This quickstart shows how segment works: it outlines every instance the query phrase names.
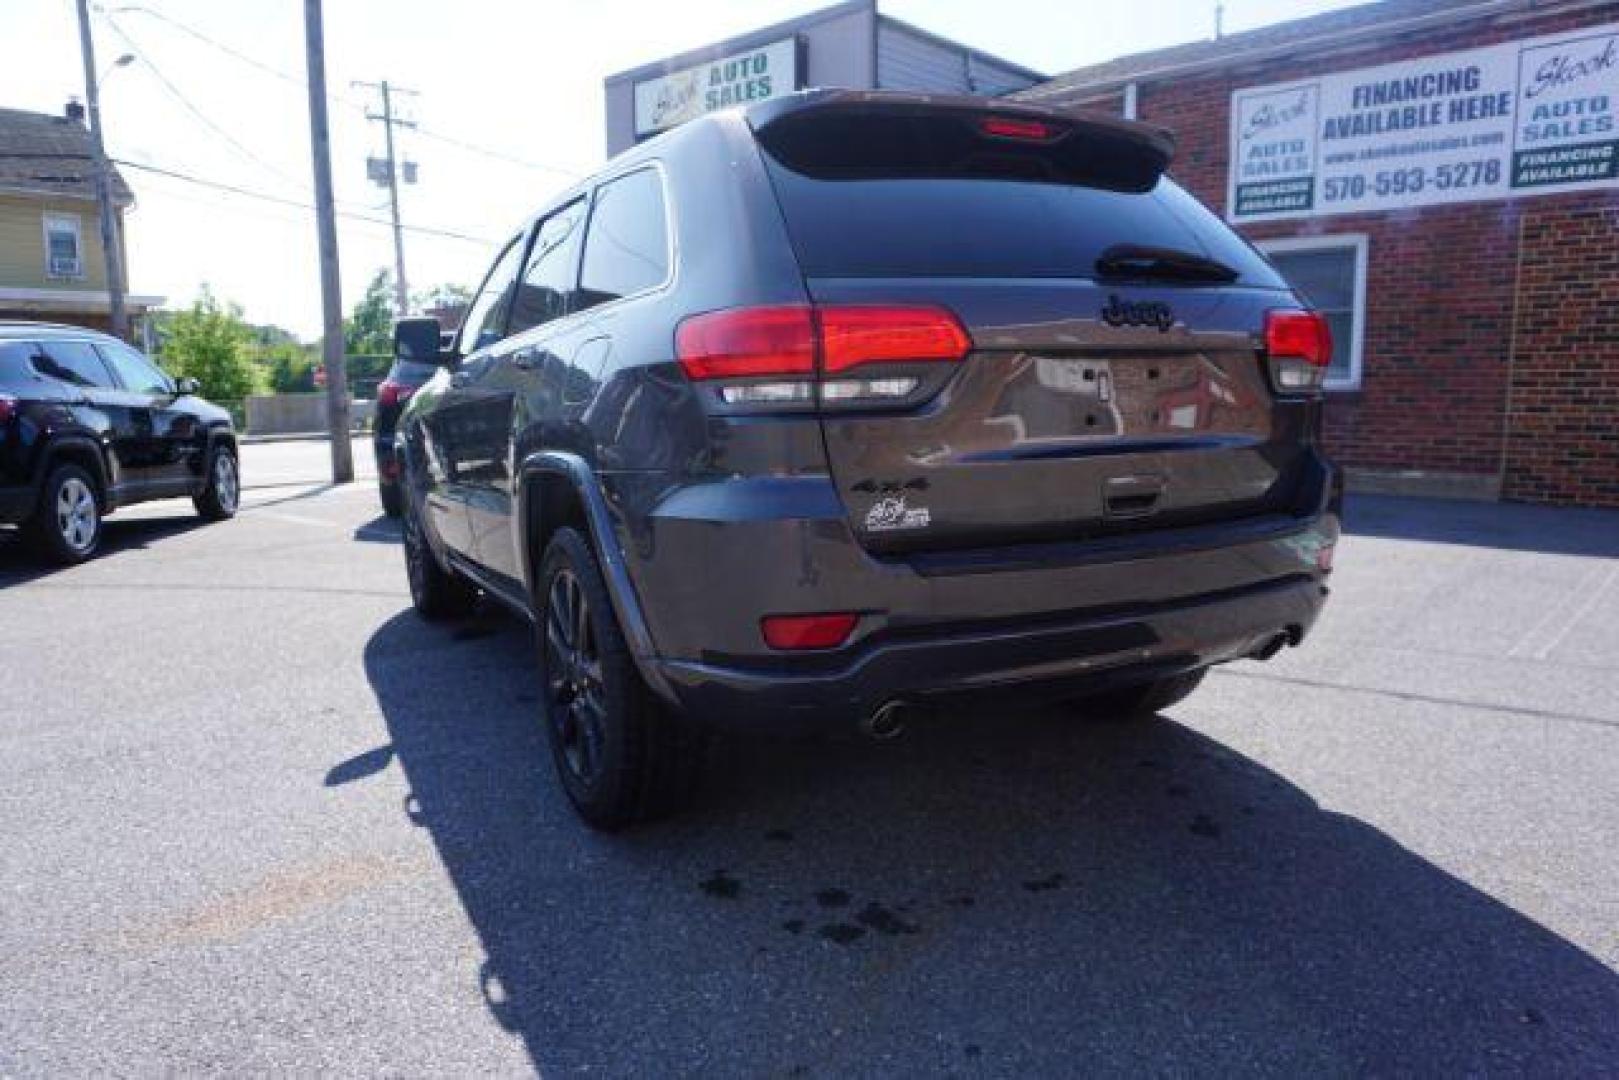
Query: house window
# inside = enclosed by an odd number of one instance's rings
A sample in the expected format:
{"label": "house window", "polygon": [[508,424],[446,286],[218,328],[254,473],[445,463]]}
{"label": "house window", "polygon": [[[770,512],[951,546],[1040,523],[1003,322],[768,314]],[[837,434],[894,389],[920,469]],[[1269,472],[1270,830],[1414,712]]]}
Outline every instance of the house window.
{"label": "house window", "polygon": [[47,277],[61,279],[78,279],[84,277],[80,219],[73,215],[47,214],[44,218],[46,269]]}
{"label": "house window", "polygon": [[1258,245],[1290,285],[1329,320],[1333,341],[1333,354],[1325,385],[1328,390],[1351,390],[1360,388],[1362,376],[1362,348],[1364,333],[1367,256],[1367,237],[1357,234],[1260,241]]}

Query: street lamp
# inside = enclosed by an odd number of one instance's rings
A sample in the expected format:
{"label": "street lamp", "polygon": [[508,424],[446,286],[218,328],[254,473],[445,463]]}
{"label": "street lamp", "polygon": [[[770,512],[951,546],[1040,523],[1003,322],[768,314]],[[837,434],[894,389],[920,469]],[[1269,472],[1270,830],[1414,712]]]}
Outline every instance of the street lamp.
{"label": "street lamp", "polygon": [[98,90],[116,69],[129,66],[138,58],[132,53],[126,52],[118,57],[106,67],[96,81]]}

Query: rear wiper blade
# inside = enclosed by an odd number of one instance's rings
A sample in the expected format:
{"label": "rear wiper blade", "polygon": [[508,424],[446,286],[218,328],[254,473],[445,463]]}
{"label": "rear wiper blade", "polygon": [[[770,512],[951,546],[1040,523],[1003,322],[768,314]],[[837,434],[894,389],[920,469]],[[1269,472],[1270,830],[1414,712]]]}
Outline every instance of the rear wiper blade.
{"label": "rear wiper blade", "polygon": [[1119,243],[1106,249],[1095,259],[1095,270],[1104,277],[1221,283],[1233,282],[1240,276],[1237,270],[1209,257],[1186,251]]}

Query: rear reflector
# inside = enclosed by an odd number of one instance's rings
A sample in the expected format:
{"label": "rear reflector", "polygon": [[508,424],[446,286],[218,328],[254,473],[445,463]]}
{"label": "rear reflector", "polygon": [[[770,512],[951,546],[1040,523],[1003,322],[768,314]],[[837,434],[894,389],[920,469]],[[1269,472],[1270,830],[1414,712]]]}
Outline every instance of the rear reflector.
{"label": "rear reflector", "polygon": [[0,425],[10,422],[16,414],[16,399],[8,395],[0,394]]}
{"label": "rear reflector", "polygon": [[790,651],[834,648],[844,643],[854,628],[859,618],[857,612],[807,615],[781,615],[767,616],[761,620],[761,629],[766,644],[772,649]]}
{"label": "rear reflector", "polygon": [[1052,138],[1057,132],[1055,126],[1036,120],[1006,117],[991,117],[980,122],[980,130],[985,134],[1005,138],[1025,140],[1043,141]]}
{"label": "rear reflector", "polygon": [[676,331],[676,357],[689,378],[699,380],[800,376],[841,373],[864,364],[957,361],[965,357],[972,342],[951,312],[935,306],[796,305],[730,309],[687,318]]}
{"label": "rear reflector", "polygon": [[1330,328],[1324,316],[1317,312],[1298,310],[1271,310],[1266,313],[1264,330],[1265,346],[1272,382],[1277,390],[1286,392],[1315,390],[1323,385],[1333,350]]}

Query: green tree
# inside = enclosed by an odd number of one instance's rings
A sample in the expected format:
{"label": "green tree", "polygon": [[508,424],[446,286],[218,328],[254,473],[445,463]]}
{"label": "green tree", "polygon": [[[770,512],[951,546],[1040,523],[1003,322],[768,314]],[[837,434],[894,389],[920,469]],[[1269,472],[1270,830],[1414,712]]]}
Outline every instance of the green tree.
{"label": "green tree", "polygon": [[452,283],[441,283],[416,293],[411,297],[412,309],[416,311],[424,311],[429,309],[469,305],[472,298],[471,291],[464,286]]}
{"label": "green tree", "polygon": [[312,392],[317,389],[314,382],[314,361],[306,349],[294,343],[279,343],[268,347],[265,351],[268,367],[268,381],[272,390],[277,393],[301,393]]}
{"label": "green tree", "polygon": [[375,274],[362,297],[344,323],[344,345],[346,354],[388,354],[392,349],[393,297],[393,279],[390,270],[382,269]]}
{"label": "green tree", "polygon": [[171,374],[197,379],[206,395],[218,400],[229,401],[241,399],[258,389],[255,372],[248,353],[251,332],[243,320],[241,307],[230,303],[222,304],[205,284],[189,309],[172,313],[165,321],[160,361]]}

